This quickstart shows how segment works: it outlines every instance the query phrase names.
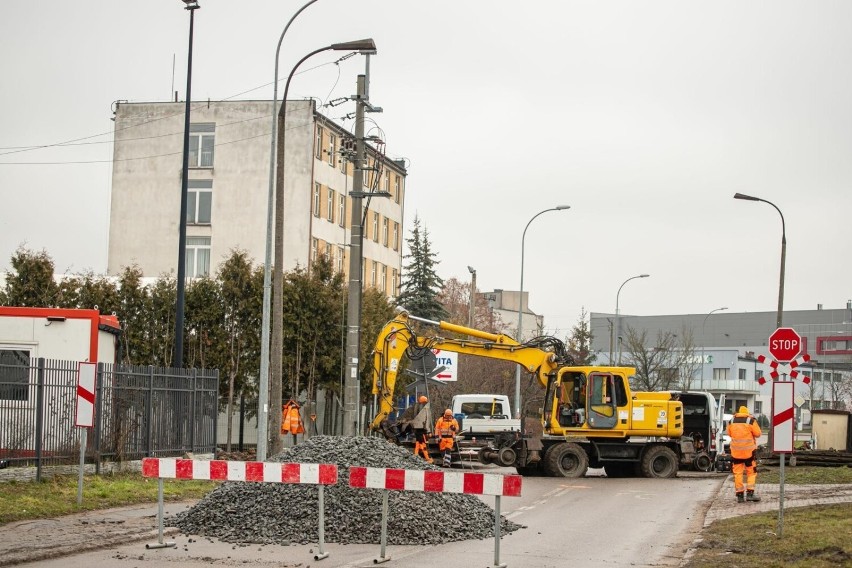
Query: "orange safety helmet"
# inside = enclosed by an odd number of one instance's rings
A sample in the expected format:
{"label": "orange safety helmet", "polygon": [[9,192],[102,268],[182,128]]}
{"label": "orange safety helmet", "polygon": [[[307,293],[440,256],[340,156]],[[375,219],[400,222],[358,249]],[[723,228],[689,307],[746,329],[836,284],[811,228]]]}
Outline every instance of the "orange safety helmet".
{"label": "orange safety helmet", "polygon": [[447,409],[444,411],[444,415],[447,416],[452,416],[452,411],[451,409]]}
{"label": "orange safety helmet", "polygon": [[419,403],[426,403],[428,402],[428,398],[424,395],[421,395],[418,400]]}

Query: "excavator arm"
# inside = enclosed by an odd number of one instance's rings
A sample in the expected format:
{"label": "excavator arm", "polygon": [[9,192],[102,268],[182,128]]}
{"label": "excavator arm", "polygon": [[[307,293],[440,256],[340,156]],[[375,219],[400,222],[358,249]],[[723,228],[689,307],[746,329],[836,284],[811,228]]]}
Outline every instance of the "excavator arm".
{"label": "excavator arm", "polygon": [[[436,349],[520,363],[527,372],[536,374],[543,387],[547,387],[549,374],[569,359],[561,341],[551,337],[540,337],[523,344],[506,335],[482,331],[442,321],[438,322],[419,318],[402,311],[395,319],[387,323],[378,336],[373,354],[373,370],[372,393],[378,397],[378,412],[371,424],[371,429],[380,430],[383,423],[394,410],[394,391],[402,357],[407,352],[410,359],[419,359],[425,350]],[[427,324],[442,330],[468,336],[473,339],[456,339],[444,338],[436,335],[418,336],[409,324],[411,320]]]}

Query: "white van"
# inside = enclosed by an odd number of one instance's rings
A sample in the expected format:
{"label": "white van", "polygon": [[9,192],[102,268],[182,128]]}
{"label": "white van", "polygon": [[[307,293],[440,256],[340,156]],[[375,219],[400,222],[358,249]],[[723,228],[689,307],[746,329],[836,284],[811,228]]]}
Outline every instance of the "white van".
{"label": "white van", "polygon": [[[717,453],[724,451],[724,442],[722,438],[724,431],[719,410],[721,406],[710,392],[694,391],[669,391],[673,398],[682,402],[684,409],[684,435],[692,438],[696,446],[697,456],[693,463],[694,468],[703,471],[710,471],[713,467]],[[721,404],[725,403],[723,398]]]}

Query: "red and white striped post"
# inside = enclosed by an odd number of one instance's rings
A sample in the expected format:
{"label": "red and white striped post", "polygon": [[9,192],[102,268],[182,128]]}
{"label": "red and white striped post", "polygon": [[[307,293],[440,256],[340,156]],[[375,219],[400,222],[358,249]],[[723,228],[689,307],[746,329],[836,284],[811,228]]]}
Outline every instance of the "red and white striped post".
{"label": "red and white striped post", "polygon": [[315,560],[322,560],[330,555],[324,550],[324,485],[337,485],[338,477],[337,465],[331,464],[226,461],[221,460],[198,460],[167,458],[143,458],[142,475],[146,477],[158,477],[159,531],[158,545],[146,545],[146,548],[158,548],[174,546],[175,542],[163,543],[163,478],[184,479],[303,484],[313,484],[318,486],[318,510],[319,524],[318,529],[319,553],[314,556]]}
{"label": "red and white striped post", "polygon": [[386,562],[392,558],[385,555],[387,536],[388,502],[389,490],[408,491],[419,491],[441,493],[457,493],[495,496],[495,520],[494,529],[495,541],[494,564],[495,568],[505,568],[506,564],[500,563],[500,496],[520,497],[523,477],[516,475],[507,475],[466,472],[410,470],[360,467],[350,467],[349,487],[379,489],[383,490],[381,541],[380,557],[373,560],[376,564]]}
{"label": "red and white striped post", "polygon": [[94,426],[94,413],[96,382],[96,375],[97,363],[81,362],[78,365],[78,376],[76,394],[75,426],[80,427],[80,457],[78,479],[77,504],[82,506],[85,457],[88,429]]}
{"label": "red and white striped post", "polygon": [[794,449],[794,382],[790,381],[773,382],[772,409],[773,451],[780,454],[779,485],[779,503],[778,534],[780,538],[783,534],[783,522],[785,475],[785,454],[792,453]]}

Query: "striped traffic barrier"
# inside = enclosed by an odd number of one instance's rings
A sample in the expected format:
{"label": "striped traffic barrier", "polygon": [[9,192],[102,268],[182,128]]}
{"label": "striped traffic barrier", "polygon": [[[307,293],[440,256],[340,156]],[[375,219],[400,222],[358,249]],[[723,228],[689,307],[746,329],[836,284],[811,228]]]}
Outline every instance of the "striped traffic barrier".
{"label": "striped traffic barrier", "polygon": [[163,479],[213,480],[270,483],[305,484],[313,484],[318,486],[318,507],[319,511],[318,542],[319,553],[314,556],[315,560],[325,559],[329,554],[324,551],[324,485],[337,485],[338,477],[337,465],[332,464],[262,462],[229,461],[219,460],[199,460],[168,458],[143,458],[142,463],[142,476],[158,478],[158,513],[159,533],[158,544],[145,546],[148,548],[158,548],[175,546],[174,542],[163,542]]}
{"label": "striped traffic barrier", "polygon": [[505,568],[505,564],[500,564],[500,500],[502,496],[517,497],[521,495],[522,477],[518,475],[508,475],[468,472],[411,470],[363,467],[349,467],[349,485],[354,488],[377,489],[383,490],[380,557],[373,560],[375,564],[386,562],[391,559],[386,553],[388,506],[389,490],[406,491],[416,491],[440,493],[456,493],[476,495],[491,495],[495,496],[494,553],[494,568]]}

